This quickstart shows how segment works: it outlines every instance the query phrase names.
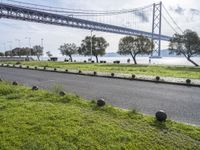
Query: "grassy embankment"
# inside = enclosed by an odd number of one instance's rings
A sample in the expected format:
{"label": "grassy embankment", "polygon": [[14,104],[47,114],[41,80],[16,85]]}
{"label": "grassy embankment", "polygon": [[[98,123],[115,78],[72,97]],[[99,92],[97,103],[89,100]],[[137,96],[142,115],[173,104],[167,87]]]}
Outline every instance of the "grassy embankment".
{"label": "grassy embankment", "polygon": [[[72,69],[86,71],[108,72],[109,72],[129,74],[134,74],[158,76],[169,77],[187,78],[196,79],[200,79],[200,68],[198,67],[175,66],[153,65],[143,65],[123,64],[100,64],[80,63],[76,63],[56,62],[51,62],[43,61],[39,62],[38,61],[34,61],[30,62],[20,62],[25,65],[44,67],[45,66],[55,68]],[[17,62],[6,62],[9,63],[14,64]]]}
{"label": "grassy embankment", "polygon": [[59,96],[58,94],[40,90],[38,91],[33,91],[29,88],[21,86],[14,86],[8,83],[0,82],[0,149],[10,150],[15,149],[22,149],[26,150],[31,149],[92,149],[90,150],[99,149],[158,149],[187,149],[196,150],[200,149],[200,128],[170,121],[169,120],[164,123],[156,122],[153,117],[147,116],[131,111],[124,110],[110,106],[106,106],[102,108],[98,108],[94,102],[86,101],[77,96],[68,94],[63,97]]}

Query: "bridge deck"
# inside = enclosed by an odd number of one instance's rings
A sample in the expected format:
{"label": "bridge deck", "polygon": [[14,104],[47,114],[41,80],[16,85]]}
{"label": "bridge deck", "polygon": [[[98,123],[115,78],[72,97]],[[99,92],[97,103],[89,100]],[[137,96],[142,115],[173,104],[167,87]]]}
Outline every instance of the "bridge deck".
{"label": "bridge deck", "polygon": [[[85,20],[68,16],[50,13],[48,12],[39,11],[34,8],[25,8],[24,6],[18,5],[13,5],[4,3],[0,3],[0,18],[14,19],[19,20],[35,22],[48,24],[64,26],[78,28],[90,30],[94,30],[99,31],[113,33],[128,35],[135,35],[133,36],[142,35],[151,38],[152,38],[152,34],[153,35],[154,39],[159,39],[159,35],[157,34],[153,34],[151,32],[147,32],[139,30],[136,30],[128,28],[112,25],[97,22]],[[164,35],[161,35],[161,40],[168,41],[172,37]]]}

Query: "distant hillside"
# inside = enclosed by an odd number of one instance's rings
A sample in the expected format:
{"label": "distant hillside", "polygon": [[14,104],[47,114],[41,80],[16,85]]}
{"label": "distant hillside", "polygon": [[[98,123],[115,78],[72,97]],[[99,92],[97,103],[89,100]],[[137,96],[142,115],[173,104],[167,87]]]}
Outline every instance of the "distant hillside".
{"label": "distant hillside", "polygon": [[111,53],[107,53],[103,56],[106,57],[120,57],[122,55],[118,55],[120,54],[113,52],[109,52]]}
{"label": "distant hillside", "polygon": [[167,49],[163,50],[161,50],[161,56],[164,57],[177,57],[177,55],[175,54],[168,54],[171,52]]}

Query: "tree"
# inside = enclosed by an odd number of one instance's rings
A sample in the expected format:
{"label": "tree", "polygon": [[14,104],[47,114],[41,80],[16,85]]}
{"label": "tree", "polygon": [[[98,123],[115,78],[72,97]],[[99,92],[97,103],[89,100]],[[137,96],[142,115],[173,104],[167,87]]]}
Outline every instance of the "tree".
{"label": "tree", "polygon": [[23,56],[26,56],[28,59],[30,55],[30,53],[33,53],[33,49],[31,48],[25,47],[23,48],[14,48],[14,49],[10,51],[6,51],[5,54],[6,58],[8,56],[21,56],[19,57]]}
{"label": "tree", "polygon": [[169,49],[171,54],[172,53],[176,53],[176,55],[182,55],[190,62],[194,65],[196,66],[200,66],[197,63],[192,60],[191,61],[191,57],[197,56],[200,55],[200,38],[197,33],[190,30],[185,30],[183,34],[184,35],[178,34],[174,34],[173,38],[171,39],[170,40]]}
{"label": "tree", "polygon": [[8,56],[12,56],[12,51],[5,51],[5,56],[7,57]]}
{"label": "tree", "polygon": [[72,63],[72,60],[73,62],[72,55],[77,53],[78,51],[78,50],[77,46],[73,43],[69,43],[67,44],[61,45],[59,49],[62,55],[65,56],[63,55],[69,56],[69,57]]}
{"label": "tree", "polygon": [[17,47],[13,49],[12,52],[13,56],[17,56],[21,57],[22,55],[21,54],[22,48],[19,48]]}
{"label": "tree", "polygon": [[97,64],[98,62],[98,56],[102,56],[105,55],[105,51],[106,49],[109,45],[106,40],[102,37],[100,37],[92,36],[92,40],[90,36],[86,36],[84,40],[83,39],[80,47],[78,51],[80,55],[89,56],[91,55],[91,41],[92,43],[92,55],[95,56],[96,60]]}
{"label": "tree", "polygon": [[20,50],[18,52],[18,56],[25,56],[29,59],[30,54],[32,54],[33,49],[32,48],[24,47],[25,48],[20,48]]}
{"label": "tree", "polygon": [[4,56],[4,53],[2,52],[0,52],[0,56]]}
{"label": "tree", "polygon": [[133,37],[131,36],[127,36],[125,37],[121,39],[120,38],[119,47],[118,53],[121,55],[131,55],[135,64],[137,64],[136,57],[139,54],[148,54],[152,53],[152,52],[154,45],[152,41],[146,37],[142,36]]}
{"label": "tree", "polygon": [[40,62],[40,56],[44,55],[43,54],[43,47],[42,47],[39,45],[35,45],[33,48],[33,53],[32,54],[38,57],[37,58]]}
{"label": "tree", "polygon": [[51,59],[52,55],[53,56],[49,50],[47,53],[46,51],[47,56]]}

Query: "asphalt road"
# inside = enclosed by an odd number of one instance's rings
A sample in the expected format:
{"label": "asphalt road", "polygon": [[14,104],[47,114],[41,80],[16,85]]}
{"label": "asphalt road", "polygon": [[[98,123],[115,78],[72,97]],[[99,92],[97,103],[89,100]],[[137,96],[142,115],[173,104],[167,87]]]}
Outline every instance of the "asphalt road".
{"label": "asphalt road", "polygon": [[200,88],[196,87],[191,87],[154,83],[138,81],[132,81],[116,79],[93,77],[77,75],[48,72],[39,71],[9,68],[0,67],[0,78],[11,81],[16,81],[25,85],[30,86],[36,85],[41,88],[50,89],[57,84],[62,85],[63,89],[68,92],[73,93],[88,99],[96,99],[101,97],[105,98],[107,102],[111,104],[122,108],[131,109],[135,109],[142,113],[154,115],[156,111],[161,109],[166,111],[170,119],[188,123],[193,124],[200,125]]}

